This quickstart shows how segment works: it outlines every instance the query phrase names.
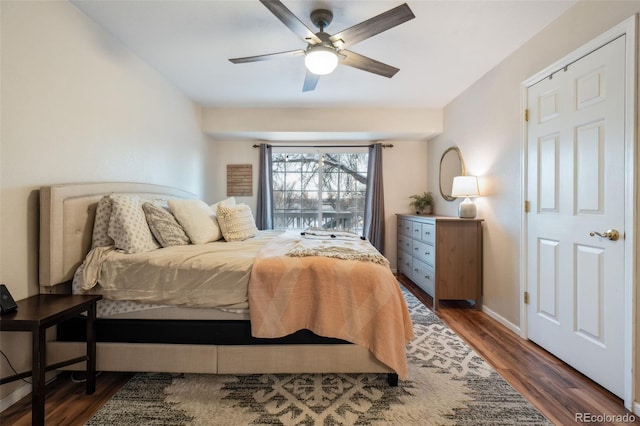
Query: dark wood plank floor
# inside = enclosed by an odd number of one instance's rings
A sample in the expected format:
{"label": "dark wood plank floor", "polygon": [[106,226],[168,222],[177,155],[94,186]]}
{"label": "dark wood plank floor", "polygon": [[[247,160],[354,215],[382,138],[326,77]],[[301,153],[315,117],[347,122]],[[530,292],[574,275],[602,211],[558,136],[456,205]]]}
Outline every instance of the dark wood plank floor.
{"label": "dark wood plank floor", "polygon": [[[469,303],[462,301],[442,301],[437,315],[485,359],[516,389],[522,394],[551,421],[558,425],[568,425],[581,424],[575,420],[578,413],[585,413],[595,416],[604,414],[621,415],[628,413],[621,400],[563,362],[533,343],[523,339],[484,313],[473,308]],[[432,298],[403,276],[399,276],[399,281],[432,310]],[[640,419],[635,415],[635,423],[595,422],[590,424],[640,424]]]}
{"label": "dark wood plank floor", "polygon": [[[483,313],[474,309],[467,302],[450,302],[444,301],[437,314],[446,323],[495,368],[498,372],[556,425],[569,425],[580,424],[576,420],[576,413],[586,413],[590,415],[623,415],[628,413],[621,400],[534,344],[521,338]],[[46,425],[83,425],[131,377],[131,373],[103,373],[98,377],[96,392],[91,397],[84,394],[84,384],[72,382],[69,373],[65,373],[47,387],[46,412]],[[30,397],[26,397],[0,414],[0,425],[30,425]],[[431,298],[403,277],[399,280],[431,309],[432,305]],[[631,423],[593,422],[589,424],[627,424]],[[634,424],[640,424],[636,416]]]}

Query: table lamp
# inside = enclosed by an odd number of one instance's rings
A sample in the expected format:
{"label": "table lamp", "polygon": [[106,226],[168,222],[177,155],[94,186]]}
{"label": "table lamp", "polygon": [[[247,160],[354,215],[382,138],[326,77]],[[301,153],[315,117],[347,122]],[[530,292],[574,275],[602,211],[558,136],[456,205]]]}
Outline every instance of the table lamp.
{"label": "table lamp", "polygon": [[453,197],[466,197],[459,205],[458,213],[460,218],[475,218],[477,211],[475,204],[470,199],[470,197],[475,197],[479,195],[477,176],[456,176],[453,180],[451,195]]}

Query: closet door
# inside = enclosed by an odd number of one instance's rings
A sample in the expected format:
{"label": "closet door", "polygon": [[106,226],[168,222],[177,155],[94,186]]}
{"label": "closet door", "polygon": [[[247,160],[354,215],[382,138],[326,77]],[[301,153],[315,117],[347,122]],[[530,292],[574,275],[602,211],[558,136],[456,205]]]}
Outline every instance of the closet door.
{"label": "closet door", "polygon": [[624,348],[625,188],[625,39],[624,35],[528,88],[528,108],[529,112],[527,157],[528,161],[527,189],[530,206],[528,217],[527,278],[529,297],[527,317],[529,338],[620,397],[624,395]]}

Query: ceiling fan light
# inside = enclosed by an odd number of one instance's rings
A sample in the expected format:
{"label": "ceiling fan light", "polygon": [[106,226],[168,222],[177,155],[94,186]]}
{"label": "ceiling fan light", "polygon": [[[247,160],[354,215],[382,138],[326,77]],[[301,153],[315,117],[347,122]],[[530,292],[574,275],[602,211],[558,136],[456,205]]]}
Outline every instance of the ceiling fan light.
{"label": "ceiling fan light", "polygon": [[330,47],[318,45],[319,46],[313,46],[308,49],[305,56],[305,65],[309,72],[318,75],[326,75],[332,72],[338,66],[338,57],[334,49],[330,48]]}

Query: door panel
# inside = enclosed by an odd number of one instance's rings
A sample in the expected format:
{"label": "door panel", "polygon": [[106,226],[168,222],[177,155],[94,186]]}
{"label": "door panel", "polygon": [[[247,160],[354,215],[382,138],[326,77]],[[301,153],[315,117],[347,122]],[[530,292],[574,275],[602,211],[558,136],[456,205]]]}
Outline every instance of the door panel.
{"label": "door panel", "polygon": [[538,314],[553,322],[558,323],[558,295],[559,291],[558,278],[558,241],[543,239],[539,239],[539,257],[537,290],[538,300]]}
{"label": "door panel", "polygon": [[603,314],[604,310],[604,279],[603,272],[605,250],[604,249],[577,245],[576,250],[576,282],[581,284],[575,288],[577,301],[576,306],[577,310],[576,315],[576,332],[583,337],[598,342],[604,346],[603,326],[604,322]]}
{"label": "door panel", "polygon": [[578,214],[602,214],[604,184],[603,180],[604,138],[604,122],[600,121],[577,127],[576,134],[576,149],[577,159],[576,187],[577,201],[576,205]]}

